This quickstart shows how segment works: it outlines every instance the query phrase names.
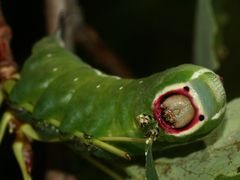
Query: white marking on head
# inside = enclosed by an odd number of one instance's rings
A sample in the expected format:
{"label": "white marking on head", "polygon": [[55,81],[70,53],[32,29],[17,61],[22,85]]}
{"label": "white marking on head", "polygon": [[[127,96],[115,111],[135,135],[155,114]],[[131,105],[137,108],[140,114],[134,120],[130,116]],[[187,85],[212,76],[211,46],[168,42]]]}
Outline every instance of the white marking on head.
{"label": "white marking on head", "polygon": [[200,76],[205,73],[210,72],[212,73],[213,72],[207,69],[203,68],[204,69],[201,69],[193,73],[190,79],[191,80],[198,78]]}
{"label": "white marking on head", "polygon": [[217,119],[225,112],[226,108],[226,106],[225,106],[217,112],[212,118],[212,120],[216,120]]}
{"label": "white marking on head", "polygon": [[99,83],[96,87],[96,88],[100,88],[101,86]]}
{"label": "white marking on head", "polygon": [[123,86],[119,87],[119,90],[122,90],[123,88]]}

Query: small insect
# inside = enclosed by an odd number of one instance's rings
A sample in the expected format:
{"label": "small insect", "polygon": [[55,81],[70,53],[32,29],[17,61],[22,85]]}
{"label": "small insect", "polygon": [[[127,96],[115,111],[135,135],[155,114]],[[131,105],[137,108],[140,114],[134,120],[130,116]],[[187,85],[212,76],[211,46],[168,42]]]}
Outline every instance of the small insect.
{"label": "small insect", "polygon": [[152,120],[152,117],[149,115],[143,114],[141,114],[136,117],[138,123],[141,128],[142,126],[142,128],[147,126]]}
{"label": "small insect", "polygon": [[[8,80],[4,83],[9,88],[2,88],[8,105],[8,110],[4,114],[0,123],[0,143],[8,124],[15,124],[14,131],[32,140],[48,142],[68,142],[78,149],[80,145],[85,145],[90,153],[97,156],[107,156],[112,154],[129,160],[136,155],[147,153],[146,157],[150,159],[152,141],[156,147],[162,148],[162,142],[169,145],[173,142],[188,142],[193,141],[211,132],[223,119],[226,103],[226,98],[224,89],[218,75],[208,69],[195,65],[187,64],[171,68],[163,72],[139,79],[126,79],[105,74],[91,67],[62,46],[62,42],[57,34],[41,39],[33,48],[32,55],[27,59],[21,72],[19,80]],[[13,146],[15,154],[22,171],[25,180],[31,178],[29,161],[24,161],[28,158],[24,152],[26,139],[17,138]]]}
{"label": "small insect", "polygon": [[145,135],[145,137],[150,138],[152,138],[154,142],[155,141],[159,134],[159,128],[157,123],[154,119],[154,118],[149,115],[143,114],[141,114],[136,117],[138,118],[136,118],[140,128],[141,128]]}

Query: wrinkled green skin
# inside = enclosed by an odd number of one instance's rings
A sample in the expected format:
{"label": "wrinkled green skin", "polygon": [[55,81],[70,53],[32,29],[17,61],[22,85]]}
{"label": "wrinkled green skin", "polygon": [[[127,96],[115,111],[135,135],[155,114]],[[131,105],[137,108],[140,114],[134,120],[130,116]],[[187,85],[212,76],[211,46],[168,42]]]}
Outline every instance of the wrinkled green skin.
{"label": "wrinkled green skin", "polygon": [[[50,123],[49,119],[56,119],[59,123],[59,128],[61,135],[67,137],[77,131],[85,133],[95,138],[102,137],[129,137],[144,138],[144,134],[136,122],[136,116],[143,113],[152,115],[152,103],[157,93],[164,88],[175,83],[188,82],[194,86],[196,90],[204,99],[203,108],[210,109],[208,116],[210,118],[217,112],[225,106],[225,93],[220,101],[216,101],[212,93],[217,90],[207,84],[212,82],[207,72],[191,82],[189,80],[193,73],[201,69],[202,67],[191,65],[183,65],[140,79],[119,79],[114,76],[109,76],[104,74],[100,75],[91,67],[67,50],[60,46],[58,38],[51,36],[43,39],[35,45],[31,56],[25,63],[21,74],[21,78],[17,83],[10,95],[10,100],[14,107],[25,109],[25,104],[30,105],[32,114],[31,123],[44,122]],[[208,121],[198,130],[192,133],[178,137],[166,134],[164,130],[160,129],[160,134],[157,140],[156,144],[163,142],[173,142],[177,141],[181,142],[194,140],[208,133],[218,125],[223,115],[221,115],[216,121]],[[121,143],[125,150],[130,150],[134,146],[142,152],[144,151],[144,143],[140,146],[133,142],[129,147],[128,144]],[[208,95],[213,97],[206,100]],[[204,88],[200,85],[204,83]]]}

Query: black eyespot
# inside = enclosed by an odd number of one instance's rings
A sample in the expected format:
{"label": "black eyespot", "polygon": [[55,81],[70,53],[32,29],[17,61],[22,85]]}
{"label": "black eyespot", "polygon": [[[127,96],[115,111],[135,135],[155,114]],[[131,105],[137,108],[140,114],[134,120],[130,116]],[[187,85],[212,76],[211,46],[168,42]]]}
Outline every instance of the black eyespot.
{"label": "black eyespot", "polygon": [[205,119],[204,115],[199,115],[199,120],[201,121]]}
{"label": "black eyespot", "polygon": [[185,86],[183,89],[188,92],[190,89],[188,86]]}

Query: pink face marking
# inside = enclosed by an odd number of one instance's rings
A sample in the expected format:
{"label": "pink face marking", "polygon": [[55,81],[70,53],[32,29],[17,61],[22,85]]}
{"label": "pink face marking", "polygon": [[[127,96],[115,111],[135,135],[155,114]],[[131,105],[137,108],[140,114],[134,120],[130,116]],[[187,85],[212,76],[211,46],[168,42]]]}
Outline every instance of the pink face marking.
{"label": "pink face marking", "polygon": [[[196,105],[195,106],[194,100],[190,93],[190,88],[187,86],[184,87],[179,89],[169,91],[164,94],[161,95],[154,101],[153,106],[153,114],[156,121],[157,119],[159,127],[161,127],[166,133],[171,134],[177,134],[190,129],[200,121],[204,119],[204,115],[200,115],[199,110]],[[186,99],[187,97],[190,103],[190,105],[194,112],[193,117],[194,118],[189,119],[189,122],[183,127],[174,127],[173,122],[170,122],[175,120],[171,115],[171,109],[166,111],[166,108],[163,104],[165,100],[176,95],[180,95]],[[166,112],[168,113],[166,116]],[[170,111],[170,116],[169,114]]]}

